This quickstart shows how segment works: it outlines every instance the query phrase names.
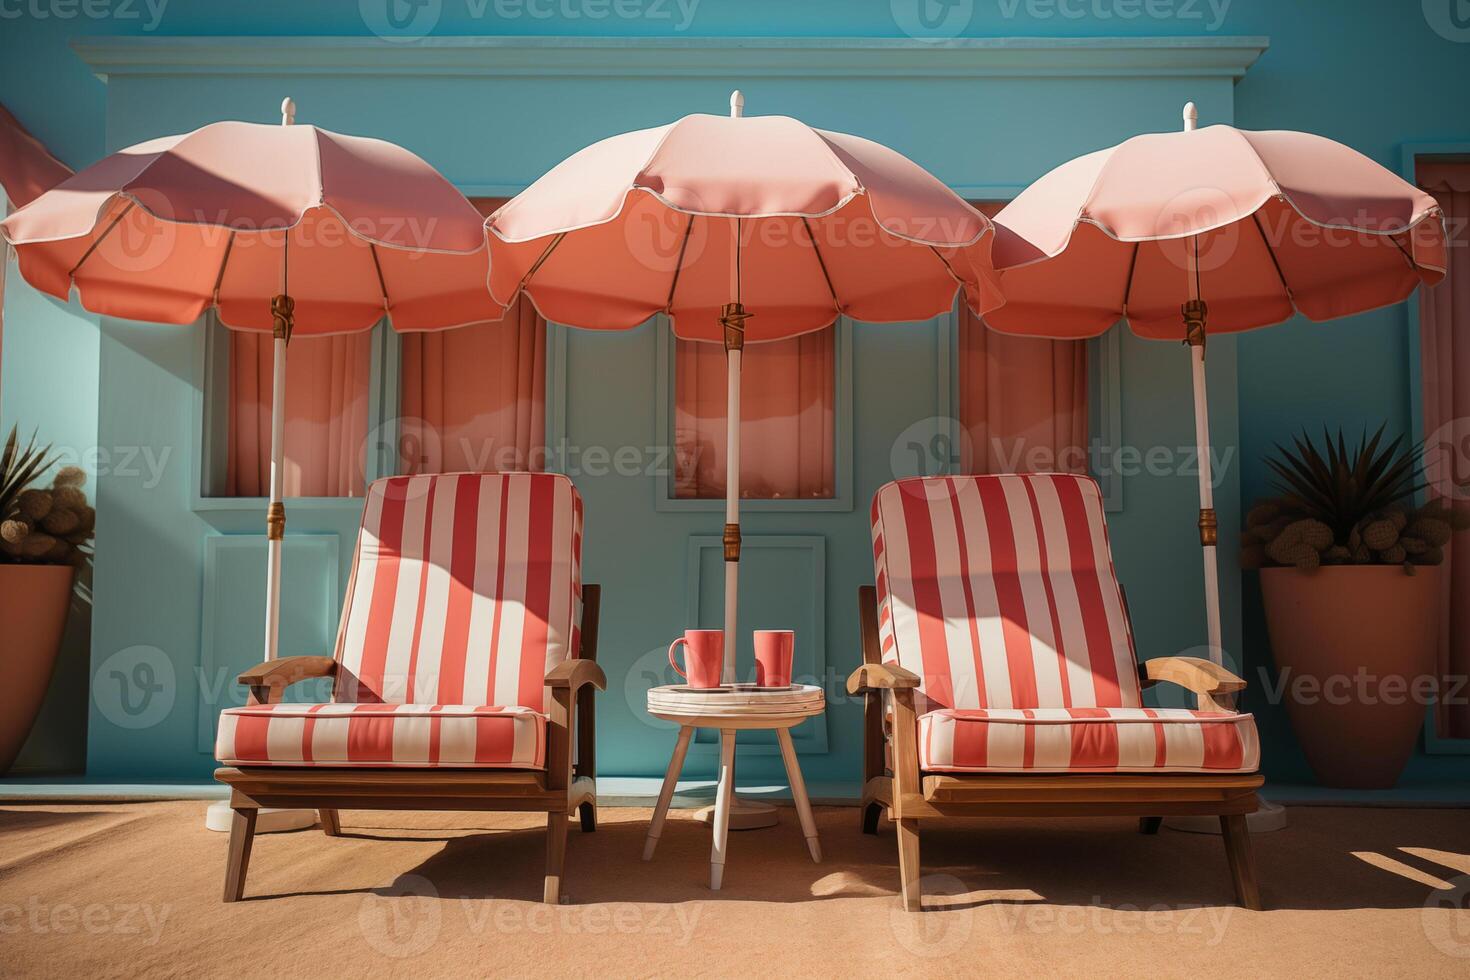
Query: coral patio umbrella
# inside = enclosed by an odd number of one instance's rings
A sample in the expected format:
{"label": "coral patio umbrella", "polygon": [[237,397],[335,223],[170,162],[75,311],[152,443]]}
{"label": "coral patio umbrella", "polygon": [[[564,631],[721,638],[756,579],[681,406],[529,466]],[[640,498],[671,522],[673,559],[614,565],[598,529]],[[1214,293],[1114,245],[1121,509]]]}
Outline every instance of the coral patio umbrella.
{"label": "coral patio umbrella", "polygon": [[1000,332],[1072,339],[1100,335],[1122,318],[1141,337],[1185,342],[1192,352],[1200,511],[1210,655],[1218,663],[1223,658],[1204,359],[1207,333],[1236,332],[1283,322],[1298,312],[1317,322],[1401,302],[1421,283],[1432,285],[1445,274],[1443,217],[1433,198],[1366,157],[1324,137],[1292,131],[1244,131],[1220,124],[1197,130],[1194,103],[1187,104],[1183,132],[1141,135],[1065,163],[1030,185],[996,216],[994,259],[1007,305],[987,316],[987,325]]}
{"label": "coral patio umbrella", "polygon": [[85,309],[107,316],[174,324],[193,323],[210,309],[231,329],[273,333],[271,452],[265,658],[274,658],[278,649],[281,547],[285,524],[283,458],[286,351],[292,335],[320,335],[366,330],[386,316],[399,331],[428,330],[499,319],[504,312],[485,291],[488,258],[482,216],[444,177],[413,153],[387,142],[294,125],[294,103],[286,99],[281,126],[229,121],[140,144],[111,155],[50,189],[0,224],[0,230],[17,251],[21,273],[34,287],[66,301],[75,288]]}
{"label": "coral patio umbrella", "polygon": [[725,557],[725,683],[734,681],[738,584],[740,471],[739,432],[742,345],[786,338],[827,327],[841,314],[871,322],[927,319],[950,309],[961,286],[972,305],[985,310],[1000,302],[989,281],[990,222],[929,173],[895,151],[860,137],[818,130],[785,116],[743,117],[743,97],[732,94],[730,116],[691,115],[668,125],[611,137],[571,155],[490,217],[491,293],[505,305],[523,288],[542,316],[552,321],[589,329],[631,329],[658,313],[668,314],[677,337],[723,343],[727,354],[727,441]]}
{"label": "coral patio umbrella", "polygon": [[285,522],[282,467],[285,354],[290,337],[364,331],[386,316],[399,331],[435,329],[500,318],[503,311],[484,290],[488,258],[481,215],[445,178],[417,156],[391,143],[293,124],[294,104],[283,102],[283,126],[221,121],[183,135],[160,138],[115,153],[58,184],[0,224],[28,283],[65,301],[74,287],[85,309],[107,316],[164,323],[190,324],[211,308],[229,328],[274,334],[266,658],[276,655],[279,611],[280,544]]}

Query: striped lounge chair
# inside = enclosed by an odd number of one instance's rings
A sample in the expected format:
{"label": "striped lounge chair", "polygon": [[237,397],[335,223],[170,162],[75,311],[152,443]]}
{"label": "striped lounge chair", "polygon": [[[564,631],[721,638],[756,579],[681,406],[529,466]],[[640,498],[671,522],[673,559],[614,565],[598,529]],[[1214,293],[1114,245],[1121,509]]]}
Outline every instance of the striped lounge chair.
{"label": "striped lounge chair", "polygon": [[[555,474],[511,473],[391,477],[370,485],[333,657],[287,657],[261,664],[238,677],[251,690],[247,705],[223,711],[217,732],[217,778],[232,788],[233,823],[223,900],[242,897],[258,807],[318,808],[327,834],[339,834],[338,809],[542,810],[548,814],[547,864],[543,900],[558,902],[568,819],[579,810],[584,832],[596,829],[592,688],[605,689],[605,677],[595,661],[599,587],[581,584],[582,503],[570,480]],[[284,687],[307,678],[332,678],[333,701],[325,704],[281,703]]]}
{"label": "striped lounge chair", "polygon": [[[1215,699],[1243,689],[1246,683],[1211,661],[1176,656],[1136,661],[1128,610],[1113,567],[1099,488],[1085,476],[1043,474],[917,478],[888,483],[876,493],[871,512],[876,585],[859,590],[865,663],[847,681],[850,693],[865,693],[863,831],[874,834],[882,810],[897,827],[903,902],[910,911],[920,909],[919,822],[952,815],[1138,815],[1143,832],[1153,833],[1163,815],[1219,815],[1238,900],[1248,908],[1260,907],[1245,816],[1257,808],[1259,745],[1254,720]],[[1146,708],[1142,688],[1161,681],[1173,682],[1196,694],[1198,709]]]}

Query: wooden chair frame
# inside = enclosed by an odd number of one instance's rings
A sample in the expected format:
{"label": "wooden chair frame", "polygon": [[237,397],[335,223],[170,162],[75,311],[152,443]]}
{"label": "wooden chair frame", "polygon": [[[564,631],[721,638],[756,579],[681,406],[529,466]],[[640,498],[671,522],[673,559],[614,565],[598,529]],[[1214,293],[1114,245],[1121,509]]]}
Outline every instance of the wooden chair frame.
{"label": "wooden chair frame", "polygon": [[[876,834],[880,811],[885,811],[897,829],[903,905],[910,912],[921,909],[919,822],[950,816],[1138,816],[1142,833],[1155,833],[1163,816],[1186,815],[1219,816],[1232,879],[1239,904],[1253,910],[1261,906],[1246,815],[1258,809],[1257,789],[1264,783],[1260,773],[1198,774],[1188,773],[1044,774],[924,773],[919,766],[915,699],[920,677],[898,665],[881,663],[876,590],[870,585],[858,589],[864,662],[846,681],[849,694],[864,694],[864,785],[861,809],[862,832]],[[1168,656],[1139,664],[1140,680],[1145,687],[1167,680],[1196,694],[1200,710],[1228,710],[1214,698],[1244,689],[1247,683],[1210,660]],[[885,733],[883,694],[893,697],[892,738]],[[887,768],[885,747],[891,752],[892,768]]]}
{"label": "wooden chair frame", "polygon": [[[605,690],[606,678],[596,660],[600,586],[584,586],[580,656],[553,667],[545,676],[548,717],[545,769],[443,769],[253,766],[217,768],[215,778],[231,786],[232,823],[223,898],[226,903],[242,899],[259,807],[317,809],[326,835],[340,835],[339,809],[398,810],[526,811],[547,813],[547,852],[542,901],[553,904],[560,902],[569,816],[579,811],[583,832],[596,830],[595,741],[594,690]],[[278,702],[285,688],[301,680],[335,676],[337,662],[330,657],[286,657],[262,664],[239,675],[238,682],[250,688],[249,704]]]}

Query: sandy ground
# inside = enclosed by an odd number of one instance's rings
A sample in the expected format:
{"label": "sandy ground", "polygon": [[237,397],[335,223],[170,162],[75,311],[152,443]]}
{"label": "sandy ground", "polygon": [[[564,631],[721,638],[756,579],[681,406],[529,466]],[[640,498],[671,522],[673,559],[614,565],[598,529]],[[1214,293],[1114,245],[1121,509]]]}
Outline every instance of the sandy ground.
{"label": "sandy ground", "polygon": [[118,805],[16,805],[0,808],[0,976],[747,976],[920,975],[1103,976],[1470,976],[1470,813],[1459,810],[1293,808],[1290,829],[1256,838],[1266,912],[1234,908],[1220,838],[1165,830],[1154,838],[1137,834],[1132,820],[1004,820],[934,826],[923,833],[926,912],[908,915],[898,908],[895,841],[886,823],[876,838],[860,835],[854,809],[819,808],[825,862],[812,864],[789,808],[777,828],[732,835],[725,888],[707,891],[709,831],[684,812],[673,814],[653,863],[639,861],[649,810],[605,809],[597,833],[569,835],[565,906],[540,905],[544,818],[521,814],[345,813],[342,839],[311,831],[258,837],[244,903],[220,903],[226,837],[204,830],[202,802]]}

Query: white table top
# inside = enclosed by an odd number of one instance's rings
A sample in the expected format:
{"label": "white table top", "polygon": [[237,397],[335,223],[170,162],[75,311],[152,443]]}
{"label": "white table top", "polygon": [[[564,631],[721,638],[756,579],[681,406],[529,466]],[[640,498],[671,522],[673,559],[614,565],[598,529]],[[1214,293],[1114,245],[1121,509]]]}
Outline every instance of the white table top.
{"label": "white table top", "polygon": [[648,691],[648,712],[656,717],[698,727],[739,728],[788,728],[824,711],[825,697],[822,689],[814,685],[794,685],[784,690],[740,688],[695,689],[682,684],[656,687]]}

